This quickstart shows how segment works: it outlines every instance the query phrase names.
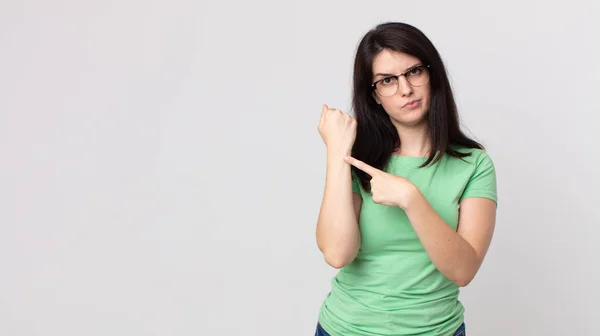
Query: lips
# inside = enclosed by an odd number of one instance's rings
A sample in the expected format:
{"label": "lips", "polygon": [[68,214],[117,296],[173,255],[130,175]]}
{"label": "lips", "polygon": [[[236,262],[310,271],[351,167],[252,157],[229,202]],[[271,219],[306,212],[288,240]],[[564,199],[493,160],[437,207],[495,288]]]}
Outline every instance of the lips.
{"label": "lips", "polygon": [[412,100],[408,102],[401,108],[413,108],[418,106],[420,102],[420,100]]}

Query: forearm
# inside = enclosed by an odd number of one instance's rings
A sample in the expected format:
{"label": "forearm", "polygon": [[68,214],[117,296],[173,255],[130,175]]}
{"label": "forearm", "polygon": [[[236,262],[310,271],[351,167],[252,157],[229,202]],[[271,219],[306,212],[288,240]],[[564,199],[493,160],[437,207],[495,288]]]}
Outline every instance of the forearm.
{"label": "forearm", "polygon": [[343,267],[354,259],[358,251],[360,244],[360,235],[353,202],[351,172],[351,166],[344,162],[343,157],[329,154],[327,164],[325,188],[317,225],[317,243],[320,249],[323,253],[328,264],[336,268]]}
{"label": "forearm", "polygon": [[480,263],[473,247],[454,230],[453,230],[433,208],[425,197],[418,190],[410,203],[405,210],[410,221],[416,233],[429,256],[434,264],[444,275],[457,284],[461,286],[465,286],[472,280],[476,273]]}

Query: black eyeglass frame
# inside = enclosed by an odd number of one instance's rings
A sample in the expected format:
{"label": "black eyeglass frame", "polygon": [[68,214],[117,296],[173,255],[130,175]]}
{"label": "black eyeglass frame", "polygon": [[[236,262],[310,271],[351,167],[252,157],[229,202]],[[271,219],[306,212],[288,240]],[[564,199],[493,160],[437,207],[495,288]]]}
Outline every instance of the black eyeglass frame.
{"label": "black eyeglass frame", "polygon": [[399,85],[399,81],[401,76],[404,76],[407,80],[408,83],[412,86],[417,87],[422,86],[428,83],[430,79],[430,73],[428,80],[424,83],[420,85],[415,85],[411,83],[409,77],[407,77],[407,74],[412,71],[419,68],[427,68],[428,72],[429,71],[430,65],[426,64],[418,64],[414,66],[413,66],[401,73],[400,74],[387,76],[376,81],[371,84],[372,89],[376,91],[377,93],[376,85],[380,82],[387,79],[391,78],[395,78],[398,82],[397,89],[393,92],[395,93],[397,92]]}

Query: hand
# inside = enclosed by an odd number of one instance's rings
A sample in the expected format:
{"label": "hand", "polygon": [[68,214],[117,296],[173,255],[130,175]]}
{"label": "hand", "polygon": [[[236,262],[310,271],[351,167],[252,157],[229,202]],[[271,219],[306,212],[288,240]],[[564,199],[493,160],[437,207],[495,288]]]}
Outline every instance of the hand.
{"label": "hand", "polygon": [[318,130],[329,152],[342,157],[349,155],[353,146],[356,136],[356,128],[357,124],[355,119],[348,114],[344,113],[337,109],[330,108],[325,103],[323,106],[322,113],[318,127]]}
{"label": "hand", "polygon": [[393,175],[373,167],[361,161],[350,156],[346,156],[345,161],[350,164],[371,176],[372,178],[370,182],[372,198],[374,203],[390,206],[399,207],[405,210],[420,190],[409,180],[403,177]]}

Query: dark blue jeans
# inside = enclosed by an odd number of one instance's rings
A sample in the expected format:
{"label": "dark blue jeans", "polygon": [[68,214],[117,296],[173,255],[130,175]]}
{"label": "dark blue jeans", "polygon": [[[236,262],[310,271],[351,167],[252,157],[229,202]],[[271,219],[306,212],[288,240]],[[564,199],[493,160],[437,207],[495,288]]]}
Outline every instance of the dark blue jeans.
{"label": "dark blue jeans", "polygon": [[[466,328],[464,322],[456,331],[452,336],[466,336]],[[318,322],[317,324],[317,328],[315,334],[315,336],[330,336],[321,326]]]}

